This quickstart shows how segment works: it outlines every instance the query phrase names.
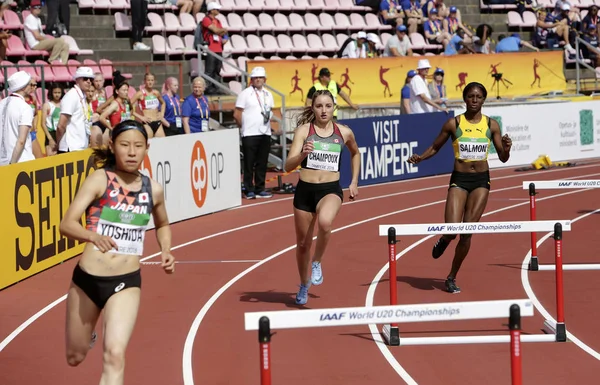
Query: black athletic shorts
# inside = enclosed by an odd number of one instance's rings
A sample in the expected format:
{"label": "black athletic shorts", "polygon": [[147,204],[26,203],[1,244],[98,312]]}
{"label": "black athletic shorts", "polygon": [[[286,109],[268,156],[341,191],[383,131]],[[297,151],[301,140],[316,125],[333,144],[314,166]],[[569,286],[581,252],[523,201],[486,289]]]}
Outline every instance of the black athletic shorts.
{"label": "black athletic shorts", "polygon": [[299,180],[296,187],[293,203],[294,207],[300,210],[315,213],[317,205],[322,198],[329,194],[337,194],[343,202],[343,192],[341,187],[339,181],[323,183],[310,183]]}
{"label": "black athletic shorts", "polygon": [[154,134],[156,134],[157,131],[160,127],[162,123],[163,122],[159,120],[157,121],[152,121],[149,123],[147,123],[149,127],[150,127]]}
{"label": "black athletic shorts", "polygon": [[99,309],[103,309],[106,303],[112,295],[128,288],[136,287],[141,288],[141,274],[139,269],[133,272],[116,276],[96,276],[89,274],[81,269],[78,263],[75,267],[72,278],[73,283],[79,287],[98,307]]}
{"label": "black athletic shorts", "polygon": [[467,191],[469,193],[474,190],[482,187],[490,190],[490,176],[489,171],[482,172],[478,173],[466,173],[454,171],[453,172],[450,179],[449,188],[460,188]]}

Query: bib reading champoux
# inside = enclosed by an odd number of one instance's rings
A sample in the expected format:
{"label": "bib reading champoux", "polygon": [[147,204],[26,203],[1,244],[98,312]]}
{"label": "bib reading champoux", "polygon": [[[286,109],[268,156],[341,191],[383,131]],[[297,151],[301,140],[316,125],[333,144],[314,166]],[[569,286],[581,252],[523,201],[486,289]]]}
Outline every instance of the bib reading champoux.
{"label": "bib reading champoux", "polygon": [[307,158],[307,167],[313,169],[329,171],[339,171],[339,167],[341,152],[341,144],[318,142],[313,142],[314,148],[313,152],[310,153]]}

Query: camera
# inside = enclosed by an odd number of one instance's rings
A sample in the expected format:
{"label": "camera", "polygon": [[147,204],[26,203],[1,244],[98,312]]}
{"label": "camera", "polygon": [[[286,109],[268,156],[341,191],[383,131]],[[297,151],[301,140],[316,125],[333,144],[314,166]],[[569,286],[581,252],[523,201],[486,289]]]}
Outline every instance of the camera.
{"label": "camera", "polygon": [[502,75],[504,74],[500,73],[496,73],[491,75],[496,81],[500,81],[502,79]]}

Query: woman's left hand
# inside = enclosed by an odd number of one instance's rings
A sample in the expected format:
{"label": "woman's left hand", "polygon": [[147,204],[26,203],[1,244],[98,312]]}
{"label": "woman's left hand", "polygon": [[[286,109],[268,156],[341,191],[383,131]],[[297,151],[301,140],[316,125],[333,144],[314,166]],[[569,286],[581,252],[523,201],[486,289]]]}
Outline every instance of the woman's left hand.
{"label": "woman's left hand", "polygon": [[503,148],[505,151],[511,150],[510,149],[512,146],[512,141],[508,135],[509,134],[505,134],[502,138],[502,142]]}
{"label": "woman's left hand", "polygon": [[164,252],[162,253],[161,254],[162,263],[161,265],[164,270],[167,274],[173,274],[175,270],[175,260],[173,256],[170,252]]}
{"label": "woman's left hand", "polygon": [[353,183],[349,185],[349,196],[350,200],[354,200],[358,195],[358,188],[357,184]]}

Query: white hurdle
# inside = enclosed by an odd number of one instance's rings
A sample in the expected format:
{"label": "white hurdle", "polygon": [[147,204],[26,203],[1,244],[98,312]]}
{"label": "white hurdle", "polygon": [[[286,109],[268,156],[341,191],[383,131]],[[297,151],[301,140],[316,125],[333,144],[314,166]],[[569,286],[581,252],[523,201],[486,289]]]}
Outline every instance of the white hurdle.
{"label": "white hurdle", "polygon": [[[563,277],[562,264],[562,231],[571,231],[571,220],[549,220],[543,221],[487,222],[461,223],[379,225],[379,236],[388,236],[388,251],[390,294],[390,306],[397,306],[397,284],[396,251],[397,235],[423,235],[505,233],[524,233],[553,231],[555,242],[556,284],[557,324],[544,323],[544,329],[552,334],[525,336],[523,342],[544,342],[549,341],[566,342],[566,330],[564,319]],[[382,335],[389,346],[397,346],[405,344],[401,340],[397,321],[393,321],[383,326]],[[479,338],[471,338],[471,342],[488,343],[509,341],[503,337],[486,336]],[[429,337],[436,339],[441,342],[440,337]]]}
{"label": "white hurdle", "polygon": [[[560,189],[577,189],[600,188],[600,180],[550,180],[546,181],[524,181],[522,185],[523,190],[529,190],[530,210],[530,221],[536,221],[536,200],[537,190]],[[554,271],[557,265],[551,264],[539,265],[537,249],[537,232],[531,231],[531,257],[529,265],[529,270],[534,271]],[[600,264],[576,264],[563,264],[562,270],[600,270]]]}
{"label": "white hurdle", "polygon": [[521,385],[521,342],[554,342],[554,335],[521,335],[521,316],[534,316],[534,305],[530,299],[509,300],[461,302],[403,305],[296,310],[249,312],[244,314],[245,331],[258,331],[260,373],[261,385],[271,385],[271,329],[282,329],[349,326],[373,324],[445,321],[454,321],[474,319],[508,318],[510,334],[493,336],[468,336],[403,338],[400,345],[433,345],[491,343],[511,343],[511,371],[514,385]]}

